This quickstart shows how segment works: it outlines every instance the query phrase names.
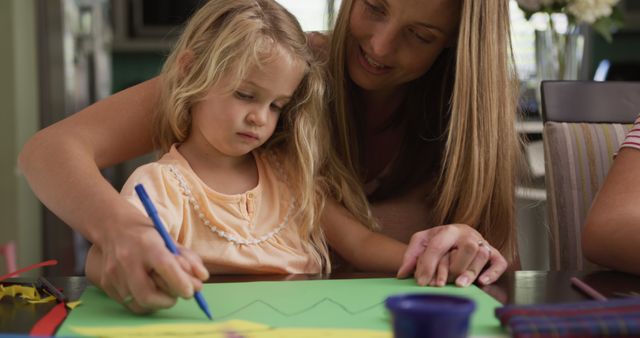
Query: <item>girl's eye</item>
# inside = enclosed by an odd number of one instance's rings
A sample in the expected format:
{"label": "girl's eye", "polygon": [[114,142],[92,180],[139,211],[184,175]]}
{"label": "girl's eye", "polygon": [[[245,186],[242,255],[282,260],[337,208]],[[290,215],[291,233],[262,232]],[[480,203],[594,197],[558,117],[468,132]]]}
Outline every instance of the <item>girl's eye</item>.
{"label": "girl's eye", "polygon": [[414,29],[409,29],[409,32],[417,39],[421,42],[424,43],[431,43],[433,39],[431,38],[426,37],[418,32]]}
{"label": "girl's eye", "polygon": [[282,112],[282,111],[284,107],[280,106],[276,104],[271,104],[271,110],[279,113]]}
{"label": "girl's eye", "polygon": [[374,14],[379,15],[384,15],[385,13],[384,7],[378,6],[366,0],[362,2],[364,2],[366,9]]}
{"label": "girl's eye", "polygon": [[236,91],[235,94],[235,96],[243,100],[249,100],[253,99],[253,96],[250,94],[239,91]]}

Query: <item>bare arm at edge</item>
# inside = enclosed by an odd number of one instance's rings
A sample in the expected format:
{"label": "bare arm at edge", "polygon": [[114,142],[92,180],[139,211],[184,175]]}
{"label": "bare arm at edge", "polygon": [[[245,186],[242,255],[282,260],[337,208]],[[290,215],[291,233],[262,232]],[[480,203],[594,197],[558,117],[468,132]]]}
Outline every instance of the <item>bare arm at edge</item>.
{"label": "bare arm at edge", "polygon": [[619,152],[603,184],[594,201],[588,214],[582,235],[582,245],[585,256],[590,260],[601,265],[623,271],[640,275],[640,255],[638,255],[638,245],[640,241],[640,182],[640,149],[623,148]]}

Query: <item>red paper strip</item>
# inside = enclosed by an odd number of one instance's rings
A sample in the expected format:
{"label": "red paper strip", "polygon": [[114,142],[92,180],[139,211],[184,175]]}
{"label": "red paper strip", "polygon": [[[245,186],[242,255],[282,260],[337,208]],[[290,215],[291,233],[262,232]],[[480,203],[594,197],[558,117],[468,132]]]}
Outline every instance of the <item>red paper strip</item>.
{"label": "red paper strip", "polygon": [[0,282],[4,280],[18,275],[22,273],[24,273],[33,269],[40,268],[40,267],[56,265],[59,262],[56,260],[50,260],[46,261],[35,264],[29,266],[10,273],[2,276],[0,276]]}
{"label": "red paper strip", "polygon": [[67,316],[67,310],[64,302],[59,303],[46,314],[46,315],[39,319],[37,323],[33,326],[30,332],[30,336],[53,336],[57,328]]}

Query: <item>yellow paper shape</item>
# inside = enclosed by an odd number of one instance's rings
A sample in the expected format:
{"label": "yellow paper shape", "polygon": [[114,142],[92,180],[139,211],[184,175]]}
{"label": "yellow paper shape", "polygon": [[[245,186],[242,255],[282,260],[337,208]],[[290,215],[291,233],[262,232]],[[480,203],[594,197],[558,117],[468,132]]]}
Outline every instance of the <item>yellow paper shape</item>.
{"label": "yellow paper shape", "polygon": [[32,304],[38,304],[43,303],[54,302],[56,301],[56,297],[51,295],[40,299],[27,299],[27,303],[28,302]]}
{"label": "yellow paper shape", "polygon": [[232,320],[226,322],[206,324],[158,324],[129,327],[72,327],[73,331],[82,335],[89,336],[134,338],[147,337],[169,338],[176,337],[201,338],[205,337],[218,338],[240,337],[247,338],[332,338],[337,337],[372,338],[392,338],[391,333],[381,331],[350,329],[338,329],[288,328],[274,328],[258,323],[239,320]]}
{"label": "yellow paper shape", "polygon": [[81,304],[82,304],[82,301],[81,301],[77,300],[79,301],[75,301],[67,302],[65,305],[70,309],[74,309]]}
{"label": "yellow paper shape", "polygon": [[299,328],[292,328],[290,329],[284,328],[252,332],[242,337],[253,338],[341,338],[345,337],[354,338],[392,338],[392,334],[389,332],[368,330],[348,329],[330,329],[322,328],[318,329],[308,328],[303,329]]}
{"label": "yellow paper shape", "polygon": [[146,336],[153,337],[222,337],[226,338],[228,332],[248,332],[256,330],[266,330],[270,328],[266,325],[244,321],[235,320],[225,322],[206,324],[158,324],[124,327],[123,326],[117,327],[72,327],[72,330],[77,333],[88,336],[113,337],[133,337],[137,338]]}
{"label": "yellow paper shape", "polygon": [[55,297],[48,297],[42,298],[36,288],[32,286],[16,285],[5,286],[0,284],[0,300],[5,296],[15,297],[19,295],[23,299],[31,303],[43,303],[55,301]]}

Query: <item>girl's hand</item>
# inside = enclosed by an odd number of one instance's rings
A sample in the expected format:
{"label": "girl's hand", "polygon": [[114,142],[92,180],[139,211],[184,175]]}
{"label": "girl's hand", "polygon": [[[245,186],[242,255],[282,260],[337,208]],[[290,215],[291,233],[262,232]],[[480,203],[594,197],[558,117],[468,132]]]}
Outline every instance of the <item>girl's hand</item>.
{"label": "girl's hand", "polygon": [[[157,232],[152,226],[145,224],[123,228],[109,240],[102,243],[103,247],[95,251],[102,256],[87,260],[87,275],[92,282],[96,283],[112,298],[118,301],[135,313],[147,313],[159,309],[172,307],[177,302],[177,297],[188,298],[192,297],[195,290],[201,289],[202,282],[210,277],[199,256],[184,247],[179,247],[181,256],[174,256],[165,246],[163,241]],[[100,266],[92,267],[88,265],[92,262],[98,262]]]}
{"label": "girl's hand", "polygon": [[[413,272],[419,285],[443,286],[448,281],[455,281],[456,286],[467,287],[478,278],[480,283],[484,285],[490,284],[497,280],[507,268],[508,264],[500,252],[489,245],[476,230],[465,224],[451,224],[436,227],[416,233],[412,237],[404,256],[403,262],[397,274],[398,278],[406,278]],[[482,271],[488,263],[486,270]]]}

